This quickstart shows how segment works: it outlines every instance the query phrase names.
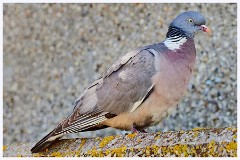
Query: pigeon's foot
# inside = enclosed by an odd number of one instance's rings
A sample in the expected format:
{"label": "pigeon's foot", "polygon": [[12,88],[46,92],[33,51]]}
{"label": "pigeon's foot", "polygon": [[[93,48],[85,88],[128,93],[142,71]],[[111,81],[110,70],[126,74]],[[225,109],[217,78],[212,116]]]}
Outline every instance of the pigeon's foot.
{"label": "pigeon's foot", "polygon": [[136,129],[135,123],[134,125],[133,123],[131,130],[132,133],[147,133],[147,131],[143,129],[140,130]]}

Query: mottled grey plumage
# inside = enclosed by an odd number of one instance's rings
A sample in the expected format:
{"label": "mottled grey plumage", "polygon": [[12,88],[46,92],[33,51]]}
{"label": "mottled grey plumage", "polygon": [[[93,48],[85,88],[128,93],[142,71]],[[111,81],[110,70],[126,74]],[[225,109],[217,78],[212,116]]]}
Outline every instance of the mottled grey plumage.
{"label": "mottled grey plumage", "polygon": [[195,60],[195,48],[193,38],[196,33],[200,30],[207,32],[210,30],[205,26],[205,18],[199,13],[191,11],[180,14],[171,24],[165,40],[161,43],[151,45],[135,49],[121,58],[116,62],[97,80],[91,84],[75,102],[73,112],[65,119],[59,123],[57,127],[34,146],[31,151],[34,153],[40,151],[48,146],[52,143],[66,134],[99,129],[110,127],[127,130],[135,129],[142,130],[147,127],[157,124],[169,114],[169,110],[175,107],[179,102],[186,91],[187,84],[188,84]]}

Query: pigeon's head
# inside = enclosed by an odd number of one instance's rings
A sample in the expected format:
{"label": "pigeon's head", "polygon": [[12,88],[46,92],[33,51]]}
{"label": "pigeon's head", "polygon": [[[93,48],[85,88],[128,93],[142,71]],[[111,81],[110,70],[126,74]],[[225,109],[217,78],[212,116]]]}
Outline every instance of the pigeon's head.
{"label": "pigeon's head", "polygon": [[192,38],[200,31],[206,32],[210,35],[211,34],[211,30],[207,27],[205,25],[206,21],[202,14],[199,13],[194,11],[188,11],[180,14],[174,19],[170,25],[170,26],[178,28],[182,30],[188,37]]}

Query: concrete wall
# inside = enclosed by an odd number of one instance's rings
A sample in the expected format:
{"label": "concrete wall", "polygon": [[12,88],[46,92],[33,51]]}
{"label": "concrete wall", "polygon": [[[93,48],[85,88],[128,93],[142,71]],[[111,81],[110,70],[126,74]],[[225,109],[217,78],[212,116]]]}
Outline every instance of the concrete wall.
{"label": "concrete wall", "polygon": [[40,157],[44,156],[51,157],[77,157],[81,156],[88,157],[101,157],[105,156],[118,157],[129,157],[133,156],[146,157],[167,157],[171,156],[182,157],[237,157],[237,128],[233,126],[234,127],[222,128],[203,129],[197,128],[189,131],[163,132],[152,133],[130,134],[123,136],[119,135],[115,136],[107,136],[103,138],[97,137],[96,138],[68,139],[61,140],[42,152],[31,155],[30,150],[34,143],[11,144],[4,147],[4,151],[3,153],[4,157],[13,157],[17,156],[22,157]]}

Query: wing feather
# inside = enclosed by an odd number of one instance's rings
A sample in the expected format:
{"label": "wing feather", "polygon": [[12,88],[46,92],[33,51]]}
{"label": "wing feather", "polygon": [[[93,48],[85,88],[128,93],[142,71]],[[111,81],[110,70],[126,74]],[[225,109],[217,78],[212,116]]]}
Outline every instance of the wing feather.
{"label": "wing feather", "polygon": [[[45,148],[66,134],[80,132],[95,129],[99,129],[107,127],[102,125],[100,123],[119,114],[132,111],[134,106],[134,111],[146,98],[144,97],[148,96],[150,91],[152,91],[153,85],[151,79],[155,72],[153,55],[146,50],[150,47],[148,46],[146,47],[140,48],[133,51],[121,58],[108,69],[98,80],[94,81],[74,103],[74,107],[73,111],[67,118],[60,122],[56,128],[36,144],[31,150],[34,153],[39,151]],[[138,105],[133,105],[138,101]],[[140,99],[142,101],[139,103]]]}

